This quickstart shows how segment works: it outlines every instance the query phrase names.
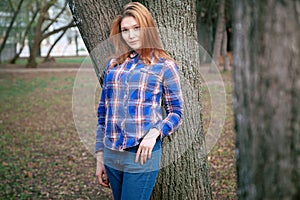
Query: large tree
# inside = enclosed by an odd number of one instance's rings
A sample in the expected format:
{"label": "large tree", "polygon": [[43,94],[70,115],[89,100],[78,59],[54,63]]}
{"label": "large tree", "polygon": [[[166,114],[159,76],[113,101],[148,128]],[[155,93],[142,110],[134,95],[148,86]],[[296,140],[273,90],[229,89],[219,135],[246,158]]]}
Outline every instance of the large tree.
{"label": "large tree", "polygon": [[[180,131],[167,138],[163,142],[163,163],[164,167],[160,172],[152,197],[154,199],[212,199],[204,135],[203,131],[201,118],[192,116],[201,116],[200,95],[198,88],[200,88],[199,74],[197,74],[197,69],[199,62],[197,59],[199,55],[197,43],[189,40],[197,41],[196,20],[196,1],[192,0],[175,1],[167,0],[159,1],[142,1],[150,10],[154,17],[160,30],[161,37],[167,51],[180,63],[179,66],[183,76],[183,91],[189,91],[190,85],[195,88],[196,93],[185,92],[185,115],[191,117],[185,121]],[[83,1],[70,0],[69,5],[76,23],[87,48],[95,65],[95,69],[99,78],[102,73],[99,66],[101,62],[98,48],[100,43],[107,39],[111,22],[114,17],[119,14],[123,5],[130,1],[107,1],[104,3],[94,0],[81,0]],[[176,155],[176,152],[182,152]]]}
{"label": "large tree", "polygon": [[300,0],[267,0],[263,1],[255,0],[234,0],[234,91],[234,104],[237,138],[237,157],[238,191],[239,199],[300,199],[300,91],[300,8]]}

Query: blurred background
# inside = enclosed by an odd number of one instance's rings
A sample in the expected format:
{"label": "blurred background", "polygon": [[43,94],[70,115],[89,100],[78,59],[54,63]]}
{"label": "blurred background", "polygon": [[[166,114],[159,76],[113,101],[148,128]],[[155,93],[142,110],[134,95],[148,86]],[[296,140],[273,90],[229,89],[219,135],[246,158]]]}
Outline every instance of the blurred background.
{"label": "blurred background", "polygon": [[43,58],[43,61],[51,61],[54,57],[71,56],[86,56],[88,53],[78,31],[72,19],[72,16],[67,5],[67,1],[63,0],[51,1],[44,1],[28,0],[24,1],[14,0],[5,0],[0,2],[0,45],[0,61],[3,62],[12,64],[17,63],[20,58],[29,58],[31,54],[32,57]]}
{"label": "blurred background", "polygon": [[[37,59],[41,62],[54,61],[56,57],[87,56],[88,53],[68,7],[66,0],[39,1],[35,0],[2,0],[0,4],[0,62],[12,64],[19,63],[26,64],[27,67],[37,67]],[[232,52],[231,3],[229,2],[215,0],[213,1],[197,1],[197,8],[198,40],[202,47],[212,55],[219,57],[222,52],[221,45],[227,51]],[[228,63],[225,67],[229,67]],[[220,2],[223,4],[220,7]]]}

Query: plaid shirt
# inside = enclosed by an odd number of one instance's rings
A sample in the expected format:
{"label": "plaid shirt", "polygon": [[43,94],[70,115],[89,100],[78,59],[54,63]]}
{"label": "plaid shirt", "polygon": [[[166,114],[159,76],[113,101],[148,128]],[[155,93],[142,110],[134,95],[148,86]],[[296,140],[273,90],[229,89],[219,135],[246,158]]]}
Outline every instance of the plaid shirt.
{"label": "plaid shirt", "polygon": [[[183,110],[183,100],[181,91],[179,74],[177,65],[173,61],[161,59],[160,62],[150,65],[145,65],[139,58],[139,54],[133,58],[129,58],[122,64],[118,65],[113,68],[108,68],[110,61],[107,65],[104,75],[104,80],[101,97],[98,109],[98,126],[96,134],[96,143],[95,148],[96,152],[103,150],[104,145],[108,148],[115,150],[123,151],[124,149],[138,145],[151,128],[157,128],[160,132],[162,138],[169,135],[177,129],[181,123]],[[164,98],[166,117],[163,118],[161,106],[162,98]]]}

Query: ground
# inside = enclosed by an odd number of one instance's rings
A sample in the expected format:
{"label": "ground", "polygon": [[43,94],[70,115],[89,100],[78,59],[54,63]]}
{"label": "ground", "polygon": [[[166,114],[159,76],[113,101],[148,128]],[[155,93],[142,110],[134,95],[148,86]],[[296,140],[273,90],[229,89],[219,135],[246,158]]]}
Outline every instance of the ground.
{"label": "ground", "polygon": [[[95,176],[95,159],[86,149],[80,140],[74,124],[72,110],[72,94],[76,71],[46,72],[31,73],[30,71],[23,73],[7,72],[1,71],[4,68],[23,68],[23,65],[1,65],[0,70],[0,133],[0,199],[105,199],[112,199],[110,190],[101,188],[97,183]],[[232,93],[231,71],[221,73],[225,83],[227,95],[227,106],[226,122],[222,134],[214,148],[208,155],[213,193],[214,199],[236,199],[236,187],[234,149],[234,143],[235,135],[233,130]],[[204,128],[209,124],[209,104],[205,96],[209,94],[203,91],[203,106]],[[40,66],[40,68],[77,68],[79,64],[59,64],[49,63]]]}

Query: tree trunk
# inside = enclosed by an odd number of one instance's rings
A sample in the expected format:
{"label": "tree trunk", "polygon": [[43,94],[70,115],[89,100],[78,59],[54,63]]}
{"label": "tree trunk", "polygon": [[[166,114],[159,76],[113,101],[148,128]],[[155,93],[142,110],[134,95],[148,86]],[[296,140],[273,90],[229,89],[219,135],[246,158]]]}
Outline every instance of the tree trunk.
{"label": "tree trunk", "polygon": [[234,91],[234,104],[237,138],[236,136],[237,154],[238,191],[239,199],[268,199],[293,200],[300,199],[300,90],[300,17],[300,1],[288,1],[276,0],[256,1],[234,0]]}
{"label": "tree trunk", "polygon": [[[30,55],[28,59],[28,63],[27,63],[26,67],[30,67],[34,68],[37,67],[36,56],[39,55],[40,57],[40,45],[42,41],[52,35],[60,32],[61,31],[65,32],[66,30],[67,29],[75,26],[74,22],[72,21],[68,24],[60,27],[49,32],[46,32],[46,29],[43,29],[44,22],[45,22],[48,17],[48,12],[49,8],[53,6],[57,1],[58,0],[51,0],[45,4],[41,10],[37,23],[34,29],[34,35],[32,45],[30,49]],[[65,9],[63,6],[59,14],[57,14],[55,20],[60,16]]]}
{"label": "tree trunk", "polygon": [[219,5],[218,20],[217,27],[215,35],[214,47],[213,52],[213,61],[215,62],[216,66],[219,66],[219,62],[221,49],[223,34],[225,26],[225,0],[219,0]]}
{"label": "tree trunk", "polygon": [[[165,200],[172,199],[212,199],[209,175],[209,171],[207,161],[204,135],[202,127],[202,119],[198,122],[186,116],[193,116],[193,112],[198,112],[200,116],[200,109],[192,109],[196,106],[187,106],[188,103],[198,104],[200,107],[200,94],[198,89],[201,84],[199,80],[200,75],[198,70],[200,66],[198,41],[197,32],[196,7],[196,1],[192,0],[186,0],[175,2],[171,0],[160,0],[156,1],[142,1],[149,9],[156,21],[165,48],[179,64],[180,69],[183,73],[183,77],[193,86],[198,94],[191,94],[184,92],[185,108],[185,123],[181,129],[163,141],[163,153],[162,164],[171,163],[161,170],[155,187],[152,195],[152,199],[161,199]],[[181,157],[172,162],[174,152],[185,152]],[[199,124],[198,132],[194,133],[189,129],[193,124]],[[187,120],[191,120],[192,125],[188,126]],[[183,84],[181,87],[188,87],[188,84]],[[190,43],[190,40],[194,40],[196,43]],[[191,140],[195,141],[191,144],[188,144]],[[190,147],[185,151],[186,145]],[[187,91],[187,89],[183,88],[183,91]],[[192,136],[189,134],[195,134],[196,136]],[[196,95],[197,99],[192,97]]]}
{"label": "tree trunk", "polygon": [[224,29],[223,36],[222,46],[222,50],[223,66],[224,66],[223,70],[225,71],[229,69],[230,65],[228,54],[227,49],[227,44],[228,40],[227,33],[226,29]]}
{"label": "tree trunk", "polygon": [[41,10],[40,14],[38,18],[37,23],[34,27],[34,32],[32,40],[33,40],[32,43],[30,50],[29,57],[26,66],[28,68],[36,68],[37,66],[36,58],[39,50],[40,49],[40,45],[43,39],[41,30],[42,28],[43,23],[45,20],[46,16],[48,16],[47,13],[49,9],[56,1],[54,0],[52,1],[47,2]]}
{"label": "tree trunk", "polygon": [[[190,116],[189,120],[185,120],[182,127],[179,132],[175,133],[170,137],[165,138],[163,142],[163,153],[162,164],[164,167],[160,172],[157,183],[152,195],[152,199],[212,199],[205,143],[201,119],[190,117],[196,115],[201,117],[200,95],[199,90],[200,86],[199,75],[196,68],[200,66],[197,40],[195,2],[194,0],[187,0],[174,2],[170,0],[166,1],[161,0],[159,1],[146,1],[142,2],[150,10],[160,29],[160,34],[165,48],[179,63],[180,70],[183,74],[182,85],[184,93],[185,103],[184,108],[186,117]],[[95,64],[101,63],[99,53],[102,49],[97,50],[97,45],[107,39],[112,20],[121,10],[121,4],[115,1],[108,1],[104,4],[95,0],[75,1],[69,1],[69,5],[76,23],[87,48]],[[197,94],[189,92],[189,85],[193,85]],[[96,64],[96,74],[100,77],[101,72]],[[189,43],[188,36],[197,42],[195,43]],[[196,130],[190,128],[196,126]]]}
{"label": "tree trunk", "polygon": [[34,13],[31,20],[30,21],[26,26],[26,28],[23,35],[22,34],[22,39],[20,43],[21,44],[20,47],[19,52],[17,52],[17,53],[14,57],[14,58],[9,61],[11,64],[15,64],[15,63],[19,57],[23,50],[25,45],[25,41],[28,35],[28,33],[29,33],[33,23],[34,22],[39,10],[37,9]]}
{"label": "tree trunk", "polygon": [[38,64],[36,61],[36,59],[40,46],[42,40],[41,39],[39,34],[35,32],[33,39],[33,41],[32,45],[30,49],[30,53],[29,57],[27,61],[26,67],[29,68],[36,68]]}

